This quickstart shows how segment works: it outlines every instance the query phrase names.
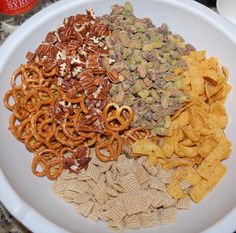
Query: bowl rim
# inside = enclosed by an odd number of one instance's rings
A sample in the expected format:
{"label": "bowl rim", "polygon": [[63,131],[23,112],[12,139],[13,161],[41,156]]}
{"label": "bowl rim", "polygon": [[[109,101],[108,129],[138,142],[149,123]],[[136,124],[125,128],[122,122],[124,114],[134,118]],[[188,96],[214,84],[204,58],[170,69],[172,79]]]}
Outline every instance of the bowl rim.
{"label": "bowl rim", "polygon": [[[49,220],[34,209],[21,198],[10,184],[0,166],[0,200],[10,213],[30,230],[36,233],[46,232],[55,233],[69,233],[68,231]],[[0,54],[5,54],[7,58],[9,54],[13,52],[18,43],[14,43],[20,34],[30,30],[31,25],[37,25],[42,20],[45,15],[50,15],[51,18],[57,11],[65,9],[65,6],[73,5],[78,7],[88,1],[86,0],[75,1],[73,0],[61,0],[45,8],[33,16],[25,22],[14,32],[13,32],[0,48]],[[236,27],[215,12],[201,4],[192,0],[151,0],[154,2],[164,2],[173,5],[177,5],[183,8],[188,9],[208,20],[226,34],[236,46]],[[235,218],[236,216],[236,208],[234,207],[228,214],[208,228],[202,231],[205,233],[213,233],[222,229],[222,232],[233,232],[236,228]],[[6,62],[3,57],[0,61],[0,71],[4,67]],[[90,0],[91,3],[97,0]]]}
{"label": "bowl rim", "polygon": [[[216,7],[219,14],[226,19],[227,19],[227,21],[231,23],[235,26],[236,26],[236,21],[234,21],[228,17],[227,13],[225,12],[223,7],[221,6],[226,4],[224,3],[229,3],[226,1],[218,0],[216,2]],[[236,20],[236,15],[235,18]]]}

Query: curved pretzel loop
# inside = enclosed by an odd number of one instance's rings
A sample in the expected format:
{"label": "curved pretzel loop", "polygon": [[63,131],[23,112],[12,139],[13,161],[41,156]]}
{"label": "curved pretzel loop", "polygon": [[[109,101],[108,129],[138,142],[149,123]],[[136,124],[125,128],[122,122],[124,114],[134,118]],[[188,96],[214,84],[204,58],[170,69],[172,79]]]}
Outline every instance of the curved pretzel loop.
{"label": "curved pretzel loop", "polygon": [[54,67],[51,71],[47,72],[43,70],[43,74],[44,76],[49,78],[50,77],[55,77],[53,76],[58,75],[58,72],[57,67]]}
{"label": "curved pretzel loop", "polygon": [[103,113],[103,117],[105,121],[106,128],[110,129],[110,130],[118,132],[121,131],[128,129],[130,125],[133,120],[134,115],[133,111],[129,106],[125,106],[119,107],[119,105],[115,103],[110,103],[104,108]]}
{"label": "curved pretzel loop", "polygon": [[[47,122],[49,118],[49,114],[48,111],[44,110],[41,110],[39,111],[32,117],[31,122],[31,127],[32,125],[31,129],[32,133],[36,139],[37,140],[43,143],[45,143],[46,138],[41,135],[40,136],[39,129],[39,125],[43,123],[42,122],[46,121]],[[46,135],[49,137],[52,135]]]}
{"label": "curved pretzel loop", "polygon": [[[25,90],[33,85],[33,87],[36,86],[41,86],[43,82],[44,79],[42,74],[38,68],[36,66],[32,65],[21,65],[13,74],[11,80],[11,86],[16,90]],[[17,85],[17,78],[20,77],[21,81],[19,85]],[[35,85],[36,84],[38,85]]]}
{"label": "curved pretzel loop", "polygon": [[24,140],[26,148],[30,151],[33,151],[31,152],[38,150],[42,145],[42,143],[36,140],[34,136],[30,133],[31,134],[27,134]]}
{"label": "curved pretzel loop", "polygon": [[122,148],[122,139],[117,133],[106,129],[103,134],[99,135],[97,135],[97,143],[95,151],[96,151],[96,155],[100,160],[105,161],[112,161],[117,160],[121,152]]}
{"label": "curved pretzel loop", "polygon": [[136,128],[133,128],[129,130],[124,133],[125,135],[125,143],[130,146],[135,142],[138,140],[146,139],[150,137],[151,135],[151,134],[150,130],[146,130],[140,127]]}
{"label": "curved pretzel loop", "polygon": [[30,132],[31,126],[31,118],[26,118],[26,119],[22,121],[17,130],[17,135],[19,140],[25,140],[28,135],[32,135],[31,130]]}
{"label": "curved pretzel loop", "polygon": [[[34,175],[42,177],[42,176],[46,176],[50,179],[55,179],[60,175],[63,170],[63,164],[64,166],[63,160],[59,153],[57,151],[50,149],[46,149],[38,153],[35,153],[35,155],[32,162],[32,171]],[[40,170],[38,170],[38,166],[40,166]]]}
{"label": "curved pretzel loop", "polygon": [[[8,91],[7,92],[4,96],[4,103],[6,107],[10,110],[13,110],[15,104],[18,102],[17,93],[14,89],[12,89]],[[13,104],[10,103],[10,99],[11,97],[13,98],[14,102]]]}

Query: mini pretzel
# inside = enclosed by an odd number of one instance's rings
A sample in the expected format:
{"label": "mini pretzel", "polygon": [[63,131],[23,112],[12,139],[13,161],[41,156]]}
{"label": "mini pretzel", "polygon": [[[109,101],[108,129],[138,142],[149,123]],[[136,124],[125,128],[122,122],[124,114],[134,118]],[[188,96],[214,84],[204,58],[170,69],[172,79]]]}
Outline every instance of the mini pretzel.
{"label": "mini pretzel", "polygon": [[47,147],[48,148],[57,150],[55,149],[57,149],[61,148],[62,144],[57,140],[56,136],[52,135],[51,135],[47,137],[46,136],[46,141],[45,143]]}
{"label": "mini pretzel", "polygon": [[50,105],[54,104],[55,100],[55,96],[51,89],[46,87],[42,87],[35,89],[40,100],[40,108],[41,106],[42,105]]}
{"label": "mini pretzel", "polygon": [[26,118],[26,119],[22,121],[17,130],[17,133],[18,139],[23,140],[28,136],[26,135],[32,134],[30,130],[31,128],[31,118]]}
{"label": "mini pretzel", "polygon": [[55,101],[55,97],[52,91],[48,88],[44,87],[39,87],[41,88],[35,88],[26,95],[24,96],[23,103],[23,107],[29,112],[37,112],[41,107],[42,106],[49,105],[53,105]]}
{"label": "mini pretzel", "polygon": [[53,135],[56,129],[56,125],[53,120],[53,117],[52,119],[51,117],[46,119],[41,122],[40,123],[38,126],[38,130],[37,130],[39,135],[43,138],[45,138],[49,136]]}
{"label": "mini pretzel", "polygon": [[133,128],[125,132],[125,143],[129,145],[130,145],[138,140],[145,139],[149,138],[151,135],[150,130],[146,130],[140,127],[136,128]]}
{"label": "mini pretzel", "polygon": [[24,96],[23,103],[22,103],[24,108],[29,112],[35,112],[39,110],[40,109],[40,105],[39,104],[40,100],[38,96],[36,91],[32,91],[30,92],[26,95]]}
{"label": "mini pretzel", "polygon": [[129,106],[125,106],[119,107],[119,105],[115,103],[111,103],[107,105],[106,106],[103,111],[103,117],[105,121],[106,127],[106,128],[117,132],[122,131],[129,128],[130,125],[133,119],[134,115],[133,111]]}
{"label": "mini pretzel", "polygon": [[96,151],[96,156],[101,160],[105,162],[106,161],[112,161],[117,160],[121,152],[122,148],[122,139],[118,134],[118,133],[107,130],[105,130],[103,134],[97,136],[97,143],[95,151]]}
{"label": "mini pretzel", "polygon": [[67,137],[64,132],[61,126],[58,126],[56,129],[56,130],[54,135],[56,140],[63,145],[70,146],[68,147],[74,148],[79,145],[84,141],[84,138],[81,137],[80,139],[79,136],[77,140],[72,140],[72,139]]}
{"label": "mini pretzel", "polygon": [[13,134],[18,140],[19,138],[18,134],[17,130],[18,132],[19,125],[17,125],[17,119],[15,115],[13,113],[10,118],[9,124],[9,128]]}
{"label": "mini pretzel", "polygon": [[21,121],[25,119],[29,116],[29,112],[25,110],[22,106],[20,102],[18,102],[14,105],[13,110],[13,112],[15,115],[17,119]]}
{"label": "mini pretzel", "polygon": [[[25,66],[21,65],[13,74],[11,80],[11,85],[13,89],[18,90],[24,90],[25,88],[24,84],[24,80],[27,76],[26,69],[25,71]],[[17,78],[20,77],[21,81],[19,85],[15,84],[17,83]]]}
{"label": "mini pretzel", "polygon": [[46,174],[49,179],[53,180],[57,178],[62,173],[64,166],[64,164],[62,160],[61,159],[57,159],[57,160],[49,162],[48,164],[49,168],[47,174]]}
{"label": "mini pretzel", "polygon": [[[35,83],[38,85],[36,86],[41,86],[43,79],[42,73],[40,71],[36,66],[30,65],[21,65],[14,73],[12,76],[11,83],[13,89],[18,89],[25,90],[28,86],[29,88],[29,83]],[[16,81],[20,75],[21,81],[20,85],[18,85],[17,86]],[[34,75],[32,75],[33,73],[34,71]]]}
{"label": "mini pretzel", "polygon": [[[17,95],[16,93],[18,93],[13,89],[9,90],[4,96],[4,103],[6,107],[10,110],[13,110],[13,108],[15,104],[18,100]],[[11,97],[12,97],[14,101],[13,105],[12,103],[11,105],[9,101]]]}
{"label": "mini pretzel", "polygon": [[35,151],[37,150],[41,147],[42,143],[36,140],[34,136],[33,137],[32,133],[28,133],[30,134],[27,134],[24,140],[26,148],[30,151]]}
{"label": "mini pretzel", "polygon": [[95,144],[97,140],[95,132],[78,132],[80,136],[82,136],[84,138],[83,145],[87,147],[91,146]]}
{"label": "mini pretzel", "polygon": [[[47,149],[35,154],[35,155],[32,162],[32,171],[34,175],[42,177],[42,176],[46,176],[50,179],[55,179],[61,174],[64,165],[63,160],[59,153],[54,150],[48,149]],[[37,170],[38,166],[41,166],[41,168],[43,170],[39,171]]]}
{"label": "mini pretzel", "polygon": [[47,72],[46,73],[43,69],[43,74],[44,76],[49,78],[50,77],[54,77],[52,76],[58,75],[57,67],[54,67],[51,71]]}
{"label": "mini pretzel", "polygon": [[38,131],[39,127],[39,126],[42,122],[46,120],[46,122],[49,118],[49,114],[48,111],[44,110],[41,110],[39,111],[32,117],[31,122],[31,127],[32,125],[31,129],[32,133],[36,139],[37,140],[43,143],[45,143],[45,139],[47,138],[41,136]]}
{"label": "mini pretzel", "polygon": [[62,128],[62,129],[64,133],[64,135],[71,139],[75,141],[83,140],[82,136],[78,135],[75,128],[74,127],[74,123],[72,122],[64,122],[61,124]]}

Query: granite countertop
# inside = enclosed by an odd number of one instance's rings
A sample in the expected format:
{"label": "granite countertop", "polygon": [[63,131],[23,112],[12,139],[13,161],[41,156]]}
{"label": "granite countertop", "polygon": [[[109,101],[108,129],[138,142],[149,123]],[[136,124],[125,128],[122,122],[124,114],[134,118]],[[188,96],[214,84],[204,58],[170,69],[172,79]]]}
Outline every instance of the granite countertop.
{"label": "granite countertop", "polygon": [[39,0],[39,3],[30,11],[25,14],[18,16],[7,16],[0,14],[0,45],[4,42],[7,37],[15,30],[16,30],[18,26],[22,24],[25,20],[29,18],[36,13],[47,6],[59,0]]}
{"label": "granite countertop", "polygon": [[[10,16],[0,15],[0,45],[4,42],[7,37],[20,25],[28,18],[45,7],[59,0],[41,0],[39,4],[32,10],[28,13],[23,15],[14,17]],[[0,233],[26,233],[31,232],[27,229],[13,217],[10,214],[2,204],[0,202]],[[215,10],[215,0],[197,0],[197,1],[202,3]]]}

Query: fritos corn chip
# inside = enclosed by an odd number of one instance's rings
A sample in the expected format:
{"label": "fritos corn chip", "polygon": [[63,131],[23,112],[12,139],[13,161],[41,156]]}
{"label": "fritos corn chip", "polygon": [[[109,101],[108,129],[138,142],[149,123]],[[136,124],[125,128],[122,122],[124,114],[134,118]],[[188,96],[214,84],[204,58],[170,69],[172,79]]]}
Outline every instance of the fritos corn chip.
{"label": "fritos corn chip", "polygon": [[181,188],[178,182],[176,181],[174,181],[170,183],[167,188],[168,193],[175,199],[177,200],[182,198],[186,196],[186,195],[182,189]]}
{"label": "fritos corn chip", "polygon": [[204,139],[206,140],[202,140],[201,144],[200,144],[198,152],[200,156],[202,156],[204,158],[216,147],[218,142],[216,141],[212,135],[206,138]]}
{"label": "fritos corn chip", "polygon": [[174,140],[169,140],[172,138],[167,137],[169,138],[165,138],[163,145],[161,149],[162,149],[165,156],[165,157],[169,158],[172,157],[172,156],[174,152]]}
{"label": "fritos corn chip", "polygon": [[231,143],[225,138],[223,138],[219,143],[203,161],[199,167],[198,167],[197,171],[199,175],[206,179],[209,179],[212,175],[212,174],[216,167],[220,162],[221,160],[226,159],[229,155],[230,150],[231,152]]}
{"label": "fritos corn chip", "polygon": [[200,203],[203,198],[218,184],[224,175],[226,171],[226,167],[221,163],[219,163],[208,180],[203,179],[196,185],[192,188],[189,194],[193,201],[197,203]]}
{"label": "fritos corn chip", "polygon": [[165,164],[166,166],[166,162],[167,163],[165,159],[156,157],[157,156],[150,155],[148,156],[148,160],[150,164],[150,165],[154,166],[158,164],[160,164],[164,166]]}
{"label": "fritos corn chip", "polygon": [[160,147],[154,142],[151,141],[147,139],[141,139],[143,140],[138,140],[134,143],[131,145],[133,153],[141,154],[149,156],[154,156],[160,158],[165,158],[164,154]]}
{"label": "fritos corn chip", "polygon": [[189,166],[190,167],[184,167],[183,169],[183,173],[180,178],[180,180],[187,180],[191,185],[195,185],[199,183],[200,182],[202,178],[201,177],[194,168]]}
{"label": "fritos corn chip", "polygon": [[[180,182],[185,181],[189,182],[192,186],[191,197],[197,203],[201,201],[204,197],[218,182],[225,172],[225,170],[221,162],[229,156],[231,149],[231,144],[226,138],[224,131],[228,121],[227,114],[224,105],[226,98],[231,88],[227,83],[228,75],[228,70],[224,67],[220,68],[217,58],[212,57],[206,60],[205,51],[193,51],[186,59],[188,62],[189,68],[183,74],[183,83],[185,91],[191,95],[190,102],[177,111],[172,118],[171,132],[167,138],[168,145],[162,147],[167,158],[166,163],[163,167],[167,169],[171,167],[178,167],[178,168],[168,189],[168,191],[173,198],[177,199],[182,196],[179,186]],[[192,164],[183,163],[178,159],[191,159]],[[180,158],[175,158],[176,162],[171,158],[176,156]],[[211,177],[215,175],[219,175],[214,179]],[[177,73],[181,75],[181,70]]]}
{"label": "fritos corn chip", "polygon": [[170,170],[169,169],[181,166],[188,166],[193,165],[193,161],[185,158],[175,158],[177,159],[166,160],[166,165],[165,163],[162,167],[166,170]]}

